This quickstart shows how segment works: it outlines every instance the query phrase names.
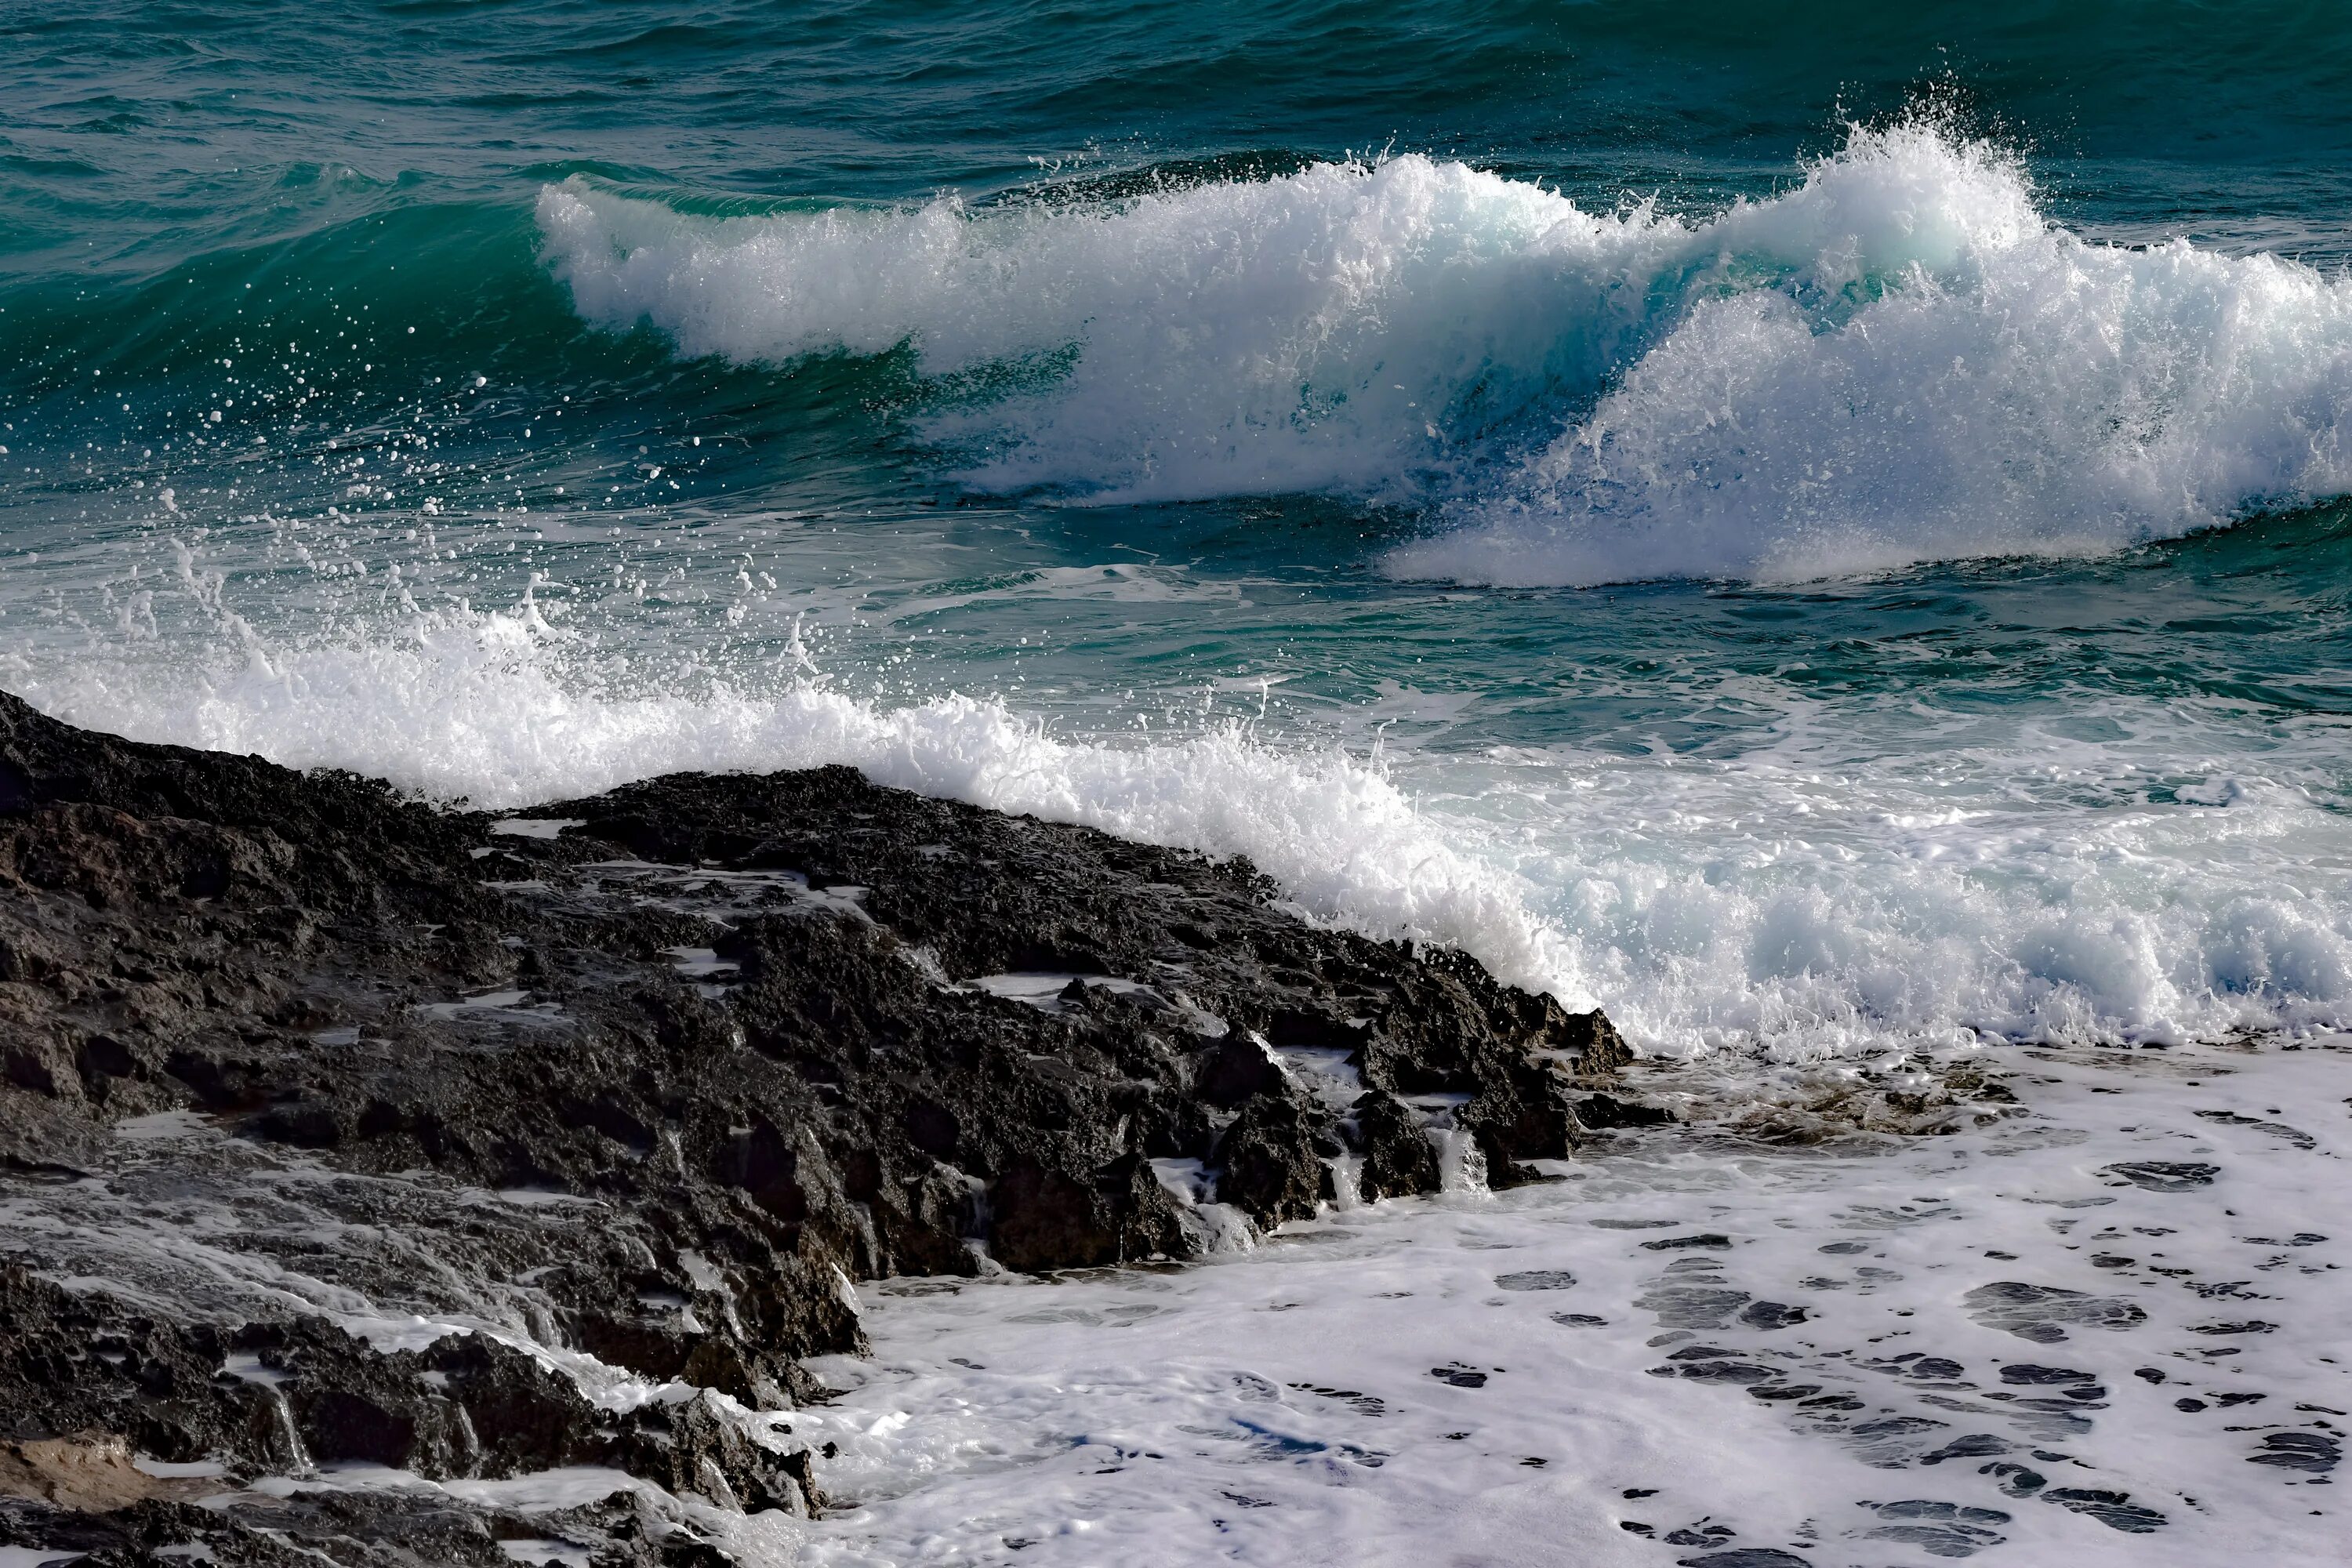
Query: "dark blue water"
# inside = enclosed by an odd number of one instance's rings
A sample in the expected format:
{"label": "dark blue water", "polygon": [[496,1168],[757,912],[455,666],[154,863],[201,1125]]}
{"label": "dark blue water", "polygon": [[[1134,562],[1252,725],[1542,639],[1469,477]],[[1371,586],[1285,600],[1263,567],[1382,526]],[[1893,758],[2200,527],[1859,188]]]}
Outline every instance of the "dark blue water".
{"label": "dark blue water", "polygon": [[519,3],[13,9],[0,25],[0,680],[86,723],[378,771],[436,794],[539,799],[669,767],[853,760],[892,780],[1257,858],[1321,912],[1465,942],[1521,979],[1605,1001],[1654,1045],[1817,1050],[1993,1036],[2165,1037],[2352,1017],[2352,539],[2351,23],[2321,5],[611,5]]}

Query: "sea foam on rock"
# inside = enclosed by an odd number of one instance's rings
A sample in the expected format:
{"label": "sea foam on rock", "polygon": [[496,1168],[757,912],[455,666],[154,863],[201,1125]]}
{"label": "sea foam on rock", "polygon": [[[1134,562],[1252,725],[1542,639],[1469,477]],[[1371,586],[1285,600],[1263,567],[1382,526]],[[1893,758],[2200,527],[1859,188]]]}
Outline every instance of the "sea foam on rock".
{"label": "sea foam on rock", "polygon": [[[1433,1134],[1470,1141],[1497,1185],[1574,1149],[1580,1105],[1629,1055],[1605,1017],[1500,985],[1469,958],[1314,927],[1284,911],[1250,867],[875,786],[850,770],[659,779],[508,820],[408,801],[372,780],[88,734],[0,697],[0,1298],[12,1328],[0,1361],[0,1542],[87,1552],[202,1541],[219,1561],[290,1562],[289,1542],[349,1563],[394,1561],[394,1542],[432,1538],[446,1561],[503,1561],[499,1540],[573,1541],[619,1563],[718,1561],[731,1517],[821,1509],[823,1457],[792,1436],[793,1409],[826,1394],[803,1360],[863,1349],[854,1279],[1007,1268],[1037,1271],[1192,1254],[1210,1237],[1154,1162],[1203,1170],[1218,1202],[1268,1227],[1334,1201],[1433,1190],[1441,1176]],[[499,1501],[479,1489],[561,1474],[574,1483]]]}

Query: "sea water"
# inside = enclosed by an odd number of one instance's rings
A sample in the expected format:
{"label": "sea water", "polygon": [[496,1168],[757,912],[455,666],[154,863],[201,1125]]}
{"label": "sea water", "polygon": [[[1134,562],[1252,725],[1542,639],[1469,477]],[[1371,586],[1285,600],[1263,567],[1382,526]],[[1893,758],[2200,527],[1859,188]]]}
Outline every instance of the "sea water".
{"label": "sea water", "polygon": [[[1063,1328],[1023,1329],[1017,1282],[868,1300],[883,1357],[845,1408],[899,1411],[905,1433],[856,1447],[858,1519],[811,1551],[903,1562],[1014,1552],[1133,1561],[1160,1509],[1226,1521],[1235,1552],[1528,1561],[1591,1525],[1576,1560],[1664,1561],[1698,1517],[1821,1563],[2103,1550],[2186,1562],[2259,1519],[2286,1560],[2326,1561],[2331,1521],[2262,1489],[2328,1477],[2262,1460],[2270,1435],[2329,1431],[2323,1298],[2272,1290],[2263,1403],[2203,1424],[2105,1361],[2082,1480],[2005,1451],[1937,1468],[1944,1490],[1836,1479],[1857,1449],[1736,1384],[1647,1376],[1665,1320],[1593,1194],[1716,1194],[1657,1210],[1732,1237],[1719,1289],[1802,1306],[1768,1231],[1829,1246],[1863,1186],[1951,1206],[1944,1247],[2068,1248],[2026,1204],[2161,1138],[2210,1137],[2229,1080],[2313,1146],[2257,1135],[2162,1216],[2192,1274],[2135,1277],[2181,1313],[2231,1280],[2233,1237],[2340,1232],[2340,1184],[2255,1171],[2328,1171],[2346,1111],[2330,1068],[2352,1015],[2352,30],[2323,6],[594,6],[266,5],[231,18],[141,4],[14,16],[0,37],[0,684],[79,724],[376,773],[436,798],[526,807],[670,770],[853,763],[882,782],[1253,860],[1311,918],[1468,948],[1509,981],[1607,1010],[1650,1059],[1703,1078],[1710,1096],[1975,1059],[2017,1073],[2039,1152],[1993,1167],[2010,1131],[1828,1163],[1645,1136],[1540,1193],[1385,1208],[1188,1275],[1070,1282]],[[1052,1519],[1012,1508],[1104,1423],[1217,1426],[1250,1375],[1321,1458],[1228,1519],[1207,1483],[1057,1482]],[[1850,1289],[1844,1327],[1735,1328],[1816,1383],[1900,1328],[1979,1392],[2005,1389],[1968,1292],[2003,1281],[2103,1293],[2075,1257]],[[1588,1332],[1454,1279],[1447,1249],[1486,1232],[1606,1295]],[[1469,1439],[1417,1432],[1454,1398],[1510,1427],[1513,1501],[1467,1510]],[[2155,1534],[2005,1492],[2007,1463],[2164,1513]],[[1601,1475],[1720,1473],[1717,1491],[1601,1523]],[[2100,1052],[2163,1062],[2247,1048],[2233,1078],[2168,1070],[2095,1098]],[[1260,1294],[1365,1363],[1325,1366],[1252,1311]],[[1420,1366],[1549,1365],[1464,1392]],[[1395,1429],[1294,1381],[1423,1413]],[[1097,1334],[1162,1284],[1188,1305]],[[1857,1514],[1857,1498],[2012,1515]],[[2153,1358],[2147,1326],[2074,1337]]]}

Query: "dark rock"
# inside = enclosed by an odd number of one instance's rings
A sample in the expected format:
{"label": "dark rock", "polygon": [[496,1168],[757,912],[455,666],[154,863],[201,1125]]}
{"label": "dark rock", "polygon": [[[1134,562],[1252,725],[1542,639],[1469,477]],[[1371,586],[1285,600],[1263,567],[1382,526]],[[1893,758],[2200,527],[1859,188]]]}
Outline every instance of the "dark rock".
{"label": "dark rock", "polygon": [[1091,1266],[1184,1252],[1186,1247],[1174,1203],[1139,1162],[1115,1162],[1091,1180],[1080,1180],[1028,1160],[1008,1170],[991,1188],[995,1255],[1008,1267],[1028,1270]]}
{"label": "dark rock", "polygon": [[1316,1147],[1316,1127],[1300,1104],[1292,1099],[1265,1092],[1248,1101],[1224,1136],[1217,1152],[1222,1167],[1217,1184],[1218,1199],[1238,1205],[1265,1224],[1311,1216],[1320,1200],[1328,1196],[1328,1180]]}
{"label": "dark rock", "polygon": [[1353,1123],[1362,1159],[1359,1175],[1360,1194],[1367,1202],[1434,1190],[1440,1185],[1441,1173],[1435,1147],[1420,1121],[1391,1095],[1373,1089],[1361,1096],[1352,1106]]}
{"label": "dark rock", "polygon": [[2120,1163],[2102,1167],[2099,1173],[2116,1178],[2114,1184],[2132,1184],[2150,1191],[2170,1193],[2185,1192],[2210,1185],[2221,1169],[2209,1163],[2143,1161]]}
{"label": "dark rock", "polygon": [[1282,1077],[1279,1067],[1265,1047],[1237,1031],[1231,1031],[1199,1054],[1195,1085],[1199,1096],[1211,1104],[1227,1110],[1236,1109],[1258,1094],[1281,1093]]}
{"label": "dark rock", "polygon": [[[0,1271],[0,1438],[15,1444],[117,1442],[167,1461],[217,1460],[234,1480],[359,1460],[458,1479],[599,1464],[740,1509],[819,1507],[817,1458],[749,1415],[824,1394],[803,1359],[864,1349],[851,1281],[897,1275],[1060,1268],[1190,1254],[1199,1243],[1151,1162],[1193,1160],[1218,1172],[1218,1196],[1266,1226],[1307,1215],[1331,1193],[1327,1163],[1352,1148],[1370,1199],[1434,1190],[1440,1165],[1413,1095],[1447,1095],[1500,1185],[1575,1149],[1580,1107],[1618,1126],[1605,1086],[1630,1054],[1606,1019],[1499,985],[1468,957],[1313,928],[1286,913],[1252,868],[875,787],[849,770],[656,780],[531,814],[582,824],[553,835],[499,833],[489,815],[435,808],[366,779],[86,734],[0,694],[0,1186],[54,1222]],[[498,1540],[559,1534],[616,1563],[718,1561],[687,1520],[631,1497],[524,1521],[479,1504],[316,1489],[208,1511],[160,1493],[99,1518],[36,1494],[7,1502],[7,1543],[128,1553],[201,1541],[223,1562],[307,1561],[305,1542],[336,1539],[343,1561],[504,1562]],[[533,1345],[564,1344],[668,1390],[629,1411],[594,1405]],[[193,1274],[139,1241],[206,1211],[232,1219],[235,1246]],[[1343,1116],[1294,1083],[1279,1052],[1345,1053],[1365,1090]],[[337,1324],[362,1321],[496,1327],[373,1345]],[[973,983],[1039,972],[1079,978],[1028,1001]]]}
{"label": "dark rock", "polygon": [[[1580,1127],[1575,1119],[1573,1084],[1607,1079],[1631,1059],[1631,1052],[1606,1017],[1598,1013],[1569,1015],[1554,998],[1509,991],[1507,999],[1487,1000],[1494,985],[1474,960],[1454,952],[1431,951],[1398,991],[1411,1009],[1393,1008],[1373,1020],[1358,1052],[1367,1084],[1393,1094],[1468,1092],[1472,1097],[1456,1120],[1475,1135],[1488,1162],[1489,1181],[1499,1187],[1526,1178],[1520,1161],[1567,1155]],[[1555,1064],[1563,1058],[1575,1064],[1566,1071]]]}
{"label": "dark rock", "polygon": [[59,1438],[88,1430],[124,1434],[139,1450],[172,1462],[191,1462],[218,1454],[252,1471],[283,1468],[298,1462],[264,1387],[215,1378],[230,1351],[228,1335],[215,1325],[169,1321],[127,1308],[110,1296],[68,1291],[12,1262],[0,1267],[0,1436],[16,1441]]}
{"label": "dark rock", "polygon": [[676,1493],[698,1493],[720,1504],[753,1512],[772,1509],[806,1512],[804,1479],[811,1472],[805,1448],[799,1451],[797,1465],[748,1436],[740,1424],[728,1418],[711,1391],[702,1391],[673,1404],[660,1399],[638,1407],[611,1445],[607,1459]]}
{"label": "dark rock", "polygon": [[1573,1109],[1581,1126],[1591,1131],[1639,1129],[1675,1124],[1677,1118],[1671,1110],[1608,1094],[1593,1093],[1574,1100]]}

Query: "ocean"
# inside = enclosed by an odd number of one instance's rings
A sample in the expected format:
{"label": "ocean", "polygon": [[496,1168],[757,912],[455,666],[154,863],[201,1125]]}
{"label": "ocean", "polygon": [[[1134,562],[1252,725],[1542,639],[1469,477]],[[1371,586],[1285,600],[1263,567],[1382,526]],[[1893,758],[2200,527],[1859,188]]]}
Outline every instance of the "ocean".
{"label": "ocean", "polygon": [[[2340,1561],[2317,1468],[2261,1458],[2265,1433],[2336,1431],[2346,1311],[2318,1279],[2352,1031],[2352,20],[2336,6],[1580,5],[110,4],[0,9],[0,685],[73,722],[375,775],[498,808],[678,771],[852,763],[884,784],[1245,858],[1317,921],[1462,948],[1507,981],[1608,1013],[1670,1083],[1714,1102],[1982,1060],[2029,1074],[2037,1119],[1865,1153],[1760,1152],[1727,1138],[1627,1152],[1536,1193],[1386,1205],[1176,1275],[1028,1282],[872,1300],[877,1360],[838,1369],[857,1506],[809,1529],[808,1561],[2216,1561],[2217,1542],[2267,1542],[2275,1562]],[[1972,1376],[1858,1441],[1739,1394],[1644,1374],[1676,1331],[1633,1220],[1705,1222],[1768,1287],[1842,1293],[1805,1373],[1922,1383],[1871,1335],[1948,1318],[1916,1346]],[[2023,1278],[2109,1300],[2152,1236],[2269,1306],[2132,1275],[2144,1326],[2084,1339],[2079,1384],[2011,1379],[1953,1349],[2000,1307],[1934,1270],[2042,1248]],[[2150,1138],[2241,1173],[2192,1192],[2097,1176]],[[1464,1274],[1516,1247],[1580,1277],[1591,1310]],[[1898,1256],[1827,1286],[1815,1241],[1854,1228]],[[1503,1436],[1361,1403],[1458,1398]],[[1545,1366],[1475,1393],[1420,1363]],[[2242,1379],[2250,1411],[2180,1394],[2182,1378]]]}

